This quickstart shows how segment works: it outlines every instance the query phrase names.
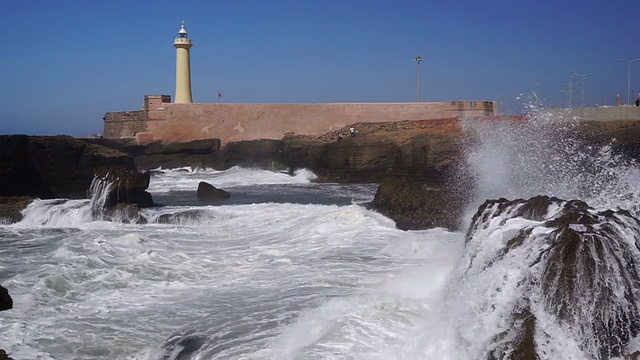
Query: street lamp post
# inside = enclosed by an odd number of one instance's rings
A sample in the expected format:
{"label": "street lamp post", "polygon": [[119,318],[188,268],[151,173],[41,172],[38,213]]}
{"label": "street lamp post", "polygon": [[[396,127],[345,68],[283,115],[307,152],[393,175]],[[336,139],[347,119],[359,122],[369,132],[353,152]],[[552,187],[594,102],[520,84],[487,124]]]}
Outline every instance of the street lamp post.
{"label": "street lamp post", "polygon": [[628,79],[627,98],[627,105],[630,105],[630,65],[631,63],[640,61],[640,58],[632,60],[618,59],[618,61],[626,62],[628,66]]}
{"label": "street lamp post", "polygon": [[414,62],[418,63],[417,64],[416,71],[416,101],[419,102],[420,100],[420,64],[423,60],[422,57],[418,56],[419,57],[414,58]]}
{"label": "street lamp post", "polygon": [[582,78],[581,81],[581,107],[585,108],[584,107],[584,79],[586,76],[590,76],[594,73],[580,74],[575,73],[572,75],[579,76]]}
{"label": "street lamp post", "polygon": [[572,106],[572,92],[573,78],[580,75],[579,74],[573,73],[572,73],[570,78],[569,87],[569,95],[568,93],[569,99],[569,107],[571,110]]}

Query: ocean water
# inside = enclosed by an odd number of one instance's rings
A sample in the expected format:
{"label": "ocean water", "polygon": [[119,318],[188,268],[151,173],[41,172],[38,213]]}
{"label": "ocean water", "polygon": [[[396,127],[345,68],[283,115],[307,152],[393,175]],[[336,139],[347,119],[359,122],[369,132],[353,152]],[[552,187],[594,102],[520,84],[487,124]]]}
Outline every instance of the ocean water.
{"label": "ocean water", "polygon": [[[525,221],[493,222],[486,233],[465,248],[465,233],[443,230],[403,231],[396,229],[393,221],[367,208],[378,187],[374,184],[314,184],[314,174],[303,170],[292,176],[283,173],[235,167],[225,171],[201,169],[158,169],[153,172],[149,189],[159,206],[140,211],[145,223],[102,219],[91,209],[99,208],[105,189],[97,185],[91,200],[37,200],[24,211],[24,219],[19,223],[0,226],[0,283],[8,289],[14,300],[14,309],[0,313],[0,346],[16,359],[429,359],[437,360],[482,359],[492,346],[492,335],[505,329],[500,310],[510,308],[523,290],[510,285],[512,271],[527,255],[487,267],[470,268],[471,258],[486,249],[498,249],[504,238]],[[477,133],[478,147],[468,150],[469,168],[478,178],[477,197],[468,210],[469,218],[485,198],[516,198],[543,194],[584,200],[598,209],[630,209],[635,216],[640,175],[635,165],[621,160],[604,147],[593,154],[575,154],[575,143],[553,141],[553,135],[540,132],[548,118],[534,108],[526,125],[466,122],[467,130]],[[548,316],[545,331],[551,335],[542,359],[598,359]],[[195,197],[198,181],[206,181],[231,193],[231,198],[216,202],[202,202]],[[509,288],[511,292],[492,293],[495,287]]]}

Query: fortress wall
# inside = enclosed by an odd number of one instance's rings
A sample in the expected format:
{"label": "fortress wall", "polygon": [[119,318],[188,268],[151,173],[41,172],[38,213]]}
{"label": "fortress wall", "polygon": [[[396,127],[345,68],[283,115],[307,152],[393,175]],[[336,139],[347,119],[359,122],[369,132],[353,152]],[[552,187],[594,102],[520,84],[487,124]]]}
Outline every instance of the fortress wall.
{"label": "fortress wall", "polygon": [[132,137],[138,133],[147,131],[148,119],[148,112],[143,110],[137,110],[139,111],[121,112],[116,112],[106,113],[103,118],[104,122],[104,129],[103,136],[106,138],[121,138]]}
{"label": "fortress wall", "polygon": [[550,109],[547,111],[557,118],[569,121],[574,120],[583,120],[592,121],[596,120],[600,121],[607,120],[640,120],[640,107],[632,106],[617,106],[613,107],[598,107],[574,108],[570,111],[567,109]]}
{"label": "fortress wall", "polygon": [[298,134],[319,134],[334,131],[359,122],[380,122],[410,120],[420,120],[455,117],[466,115],[486,116],[494,114],[494,102],[479,102],[401,103],[345,103],[323,104],[185,104],[163,103],[161,108],[150,110],[147,131],[152,135],[153,139],[168,142],[208,138],[219,138],[222,144],[232,141],[260,139],[280,139],[287,132]]}

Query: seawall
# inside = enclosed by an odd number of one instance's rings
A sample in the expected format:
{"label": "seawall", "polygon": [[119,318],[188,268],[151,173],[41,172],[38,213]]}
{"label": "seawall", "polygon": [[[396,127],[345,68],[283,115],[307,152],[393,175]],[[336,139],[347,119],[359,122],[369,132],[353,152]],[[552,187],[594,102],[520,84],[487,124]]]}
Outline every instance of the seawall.
{"label": "seawall", "polygon": [[147,95],[142,110],[127,112],[111,112],[104,115],[104,137],[109,138],[135,138],[140,143],[147,143],[152,141],[181,142],[197,139],[219,138],[223,147],[227,142],[261,139],[280,139],[286,134],[307,135],[321,134],[338,130],[352,124],[363,122],[384,122],[410,120],[423,120],[472,116],[492,116],[495,112],[495,103],[490,101],[415,102],[409,103],[335,103],[313,104],[178,104],[167,102],[167,95],[158,100]]}
{"label": "seawall", "polygon": [[603,121],[626,120],[640,120],[640,107],[634,106],[608,106],[604,107],[586,107],[567,109],[550,109],[546,110],[555,120],[576,121]]}

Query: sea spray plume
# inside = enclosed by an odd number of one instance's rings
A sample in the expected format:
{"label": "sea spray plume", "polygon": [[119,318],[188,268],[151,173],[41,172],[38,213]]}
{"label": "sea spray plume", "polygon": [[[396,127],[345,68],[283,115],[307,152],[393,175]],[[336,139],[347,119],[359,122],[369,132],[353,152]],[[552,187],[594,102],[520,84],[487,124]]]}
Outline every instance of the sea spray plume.
{"label": "sea spray plume", "polygon": [[640,198],[640,189],[637,183],[640,178],[635,161],[616,152],[606,142],[589,139],[589,130],[593,125],[575,121],[566,114],[553,115],[533,101],[528,107],[528,113],[522,116],[509,116],[486,119],[466,119],[461,123],[467,137],[466,153],[469,177],[474,179],[475,199],[474,204],[480,204],[484,199],[504,197],[511,198],[528,198],[539,194],[586,201],[596,208],[625,208],[636,211]]}
{"label": "sea spray plume", "polygon": [[466,238],[466,262],[462,269],[460,287],[453,291],[460,296],[481,294],[482,299],[474,299],[468,314],[490,332],[482,336],[489,344],[477,346],[477,351],[486,351],[485,355],[475,354],[488,359],[552,359],[569,358],[612,359],[620,357],[627,359],[640,355],[635,348],[640,327],[639,299],[640,277],[637,263],[640,258],[640,252],[637,240],[640,236],[640,222],[627,211],[597,211],[580,200],[566,201],[545,196],[538,196],[527,200],[488,200],[478,208]]}
{"label": "sea spray plume", "polygon": [[535,107],[531,107],[530,112],[523,116],[502,117],[485,120],[466,120],[461,124],[471,139],[467,154],[469,169],[476,181],[477,204],[488,198],[495,198],[503,196],[512,198],[521,197],[529,197],[541,194],[560,196],[575,193],[571,183],[566,178],[575,162],[573,160],[576,153],[577,144],[571,130],[573,124],[565,122],[556,122],[547,114]]}

